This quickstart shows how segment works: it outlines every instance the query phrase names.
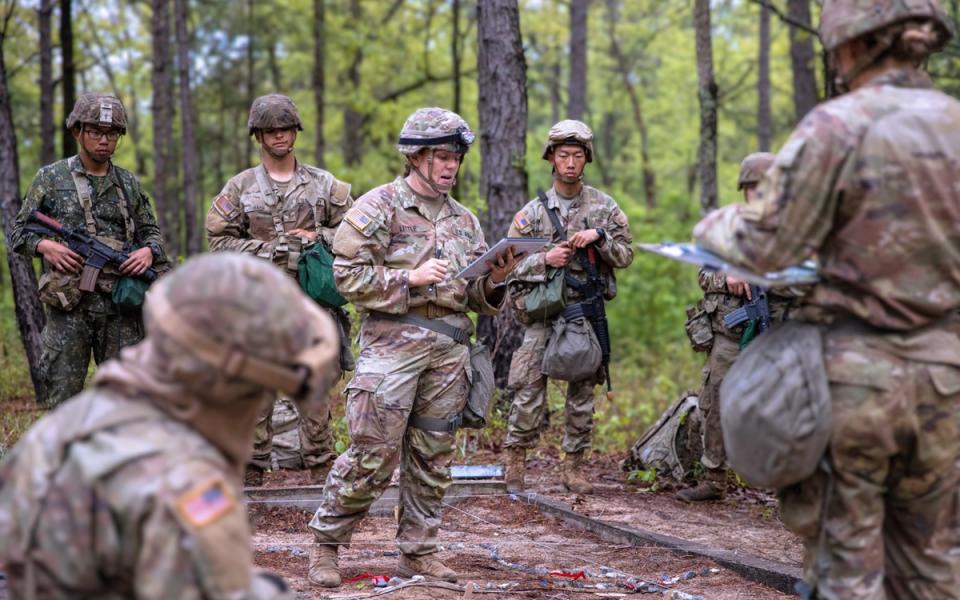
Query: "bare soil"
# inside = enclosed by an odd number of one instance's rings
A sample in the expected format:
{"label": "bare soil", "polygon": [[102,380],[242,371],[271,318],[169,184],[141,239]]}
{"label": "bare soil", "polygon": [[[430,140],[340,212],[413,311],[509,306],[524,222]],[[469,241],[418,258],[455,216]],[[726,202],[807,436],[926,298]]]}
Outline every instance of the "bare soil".
{"label": "bare soil", "polygon": [[[659,547],[617,546],[582,531],[571,529],[525,503],[506,496],[472,498],[445,508],[440,540],[442,547],[439,558],[460,574],[460,585],[474,582],[476,593],[491,593],[491,597],[541,599],[620,597],[641,592],[661,592],[666,598],[741,599],[778,599],[790,596],[748,580],[705,559],[674,554]],[[254,507],[250,509],[257,526],[253,541],[256,565],[278,571],[302,598],[366,598],[375,591],[370,576],[393,577],[398,556],[394,542],[395,522],[389,518],[365,517],[354,536],[352,545],[340,552],[340,564],[345,583],[338,588],[326,590],[313,587],[306,581],[309,545],[313,539],[306,529],[308,515],[296,509]],[[463,592],[440,588],[415,586],[394,591],[386,597],[431,600],[465,597]]]}

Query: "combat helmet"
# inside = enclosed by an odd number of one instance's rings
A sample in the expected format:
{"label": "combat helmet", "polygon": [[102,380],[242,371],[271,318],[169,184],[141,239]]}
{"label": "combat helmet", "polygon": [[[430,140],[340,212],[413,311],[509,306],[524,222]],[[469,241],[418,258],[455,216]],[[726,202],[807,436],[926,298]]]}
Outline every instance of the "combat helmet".
{"label": "combat helmet", "polygon": [[470,146],[475,140],[475,136],[466,121],[457,113],[438,107],[419,108],[407,118],[401,130],[396,148],[403,155],[412,156],[424,148],[441,149],[465,155]]}
{"label": "combat helmet", "polygon": [[544,160],[550,161],[555,147],[561,145],[577,145],[582,147],[586,154],[586,162],[592,162],[593,154],[593,131],[582,121],[568,119],[560,121],[551,127],[548,133],[542,156]]}
{"label": "combat helmet", "polygon": [[738,190],[742,190],[745,186],[758,183],[762,180],[764,175],[773,163],[775,158],[774,154],[767,152],[759,152],[751,154],[744,158],[741,163],[738,181]]}
{"label": "combat helmet", "polygon": [[107,126],[114,128],[125,134],[127,125],[127,115],[121,102],[116,96],[95,92],[87,92],[80,95],[77,99],[72,110],[66,119],[66,129],[71,129],[80,124]]}
{"label": "combat helmet", "polygon": [[213,384],[200,395],[205,402],[235,402],[235,398],[224,390],[239,383],[251,384],[258,389],[281,391],[296,400],[305,400],[319,390],[325,390],[339,354],[338,331],[331,318],[304,295],[294,281],[268,262],[238,253],[215,253],[192,258],[156,283],[148,294],[143,308],[147,340],[168,347],[163,354],[171,357],[169,368],[185,372],[181,382],[188,381],[190,373],[211,372]]}
{"label": "combat helmet", "polygon": [[844,43],[895,24],[912,19],[932,21],[940,31],[939,46],[935,50],[943,49],[952,36],[950,19],[938,0],[827,0],[822,6],[820,22],[820,36],[825,49],[830,53]]}
{"label": "combat helmet", "polygon": [[249,134],[253,135],[256,130],[275,129],[287,129],[295,127],[300,131],[304,129],[296,104],[289,97],[279,94],[268,94],[255,99],[251,106],[248,121]]}

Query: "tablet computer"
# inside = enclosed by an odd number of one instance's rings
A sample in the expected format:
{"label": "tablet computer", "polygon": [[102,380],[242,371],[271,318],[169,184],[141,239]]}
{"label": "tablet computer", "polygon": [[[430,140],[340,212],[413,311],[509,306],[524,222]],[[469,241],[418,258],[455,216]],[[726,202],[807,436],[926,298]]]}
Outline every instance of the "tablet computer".
{"label": "tablet computer", "polygon": [[485,253],[462,270],[455,276],[459,278],[473,279],[487,274],[490,270],[485,263],[495,260],[498,255],[505,252],[508,248],[512,248],[514,256],[518,258],[540,251],[551,241],[547,238],[508,238],[500,240]]}

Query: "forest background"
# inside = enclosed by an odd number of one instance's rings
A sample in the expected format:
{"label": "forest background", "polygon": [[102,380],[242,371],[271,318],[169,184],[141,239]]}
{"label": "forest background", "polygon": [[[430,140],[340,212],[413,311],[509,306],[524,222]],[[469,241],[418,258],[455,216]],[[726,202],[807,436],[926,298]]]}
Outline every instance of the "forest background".
{"label": "forest background", "polygon": [[[6,233],[27,186],[40,166],[76,152],[62,123],[77,93],[89,90],[116,93],[127,108],[130,126],[113,160],[136,173],[153,199],[171,252],[181,258],[204,250],[203,215],[227,178],[257,162],[257,150],[245,127],[251,99],[271,91],[287,94],[298,104],[305,128],[297,140],[297,156],[352,184],[355,197],[399,174],[403,160],[393,147],[403,120],[419,106],[442,106],[463,114],[481,140],[466,157],[454,195],[477,213],[491,242],[503,236],[514,212],[552,179],[540,152],[548,128],[563,117],[581,118],[595,130],[595,162],[587,167],[586,182],[611,194],[628,214],[635,241],[686,240],[702,211],[740,198],[735,186],[739,162],[748,152],[778,148],[800,117],[831,92],[816,29],[819,7],[817,0],[448,0],[6,0],[0,4],[0,213]],[[685,308],[699,297],[695,269],[639,252],[632,266],[618,275],[619,296],[608,306],[613,342],[612,376],[617,392],[612,400],[598,400],[596,448],[623,450],[684,390],[698,388],[703,357],[690,351],[684,332]],[[42,314],[31,289],[40,265],[6,255],[6,243],[0,249],[0,455],[37,413],[2,407],[33,405],[32,364],[35,371]],[[956,96],[960,89],[960,47],[955,42],[928,66],[939,86]],[[501,318],[483,331],[500,330],[501,377],[516,332]],[[947,6],[956,25],[959,2],[950,0]],[[555,407],[563,405],[559,387],[550,393]]]}

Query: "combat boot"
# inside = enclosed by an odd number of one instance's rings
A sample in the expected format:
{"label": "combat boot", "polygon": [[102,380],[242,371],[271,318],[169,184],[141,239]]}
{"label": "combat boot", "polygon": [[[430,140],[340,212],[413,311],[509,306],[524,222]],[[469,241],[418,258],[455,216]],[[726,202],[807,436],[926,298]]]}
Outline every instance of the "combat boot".
{"label": "combat boot", "polygon": [[328,474],[331,468],[331,463],[324,463],[311,466],[309,469],[310,473],[310,480],[313,485],[324,485]]}
{"label": "combat boot", "polygon": [[507,460],[505,478],[507,492],[517,493],[524,491],[524,483],[526,452],[526,448],[520,447],[507,447]]}
{"label": "combat boot", "polygon": [[681,490],[676,494],[677,498],[688,503],[693,503],[721,499],[723,496],[723,489],[716,483],[705,479],[693,487],[689,487]]}
{"label": "combat boot", "polygon": [[244,487],[259,487],[263,485],[264,475],[264,471],[261,467],[250,464],[246,466],[244,476]]}
{"label": "combat boot", "polygon": [[567,490],[576,494],[589,494],[593,493],[593,485],[583,477],[581,471],[584,461],[584,455],[585,451],[581,451],[566,454],[563,464],[562,478],[563,484]]}
{"label": "combat boot", "polygon": [[405,578],[410,578],[416,575],[421,575],[428,579],[440,580],[457,583],[457,574],[432,554],[417,556],[402,554],[398,563],[397,572],[398,575]]}
{"label": "combat boot", "polygon": [[338,546],[326,544],[314,544],[311,548],[309,565],[308,578],[311,583],[324,587],[337,587],[341,585],[341,578],[337,560]]}

